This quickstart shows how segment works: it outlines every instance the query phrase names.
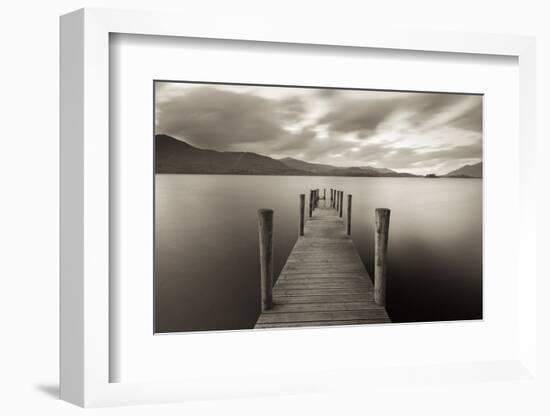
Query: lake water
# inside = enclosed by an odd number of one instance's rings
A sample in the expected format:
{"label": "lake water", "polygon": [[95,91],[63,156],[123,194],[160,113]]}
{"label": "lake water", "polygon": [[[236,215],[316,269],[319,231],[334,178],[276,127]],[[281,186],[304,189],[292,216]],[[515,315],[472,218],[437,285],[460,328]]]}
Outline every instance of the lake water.
{"label": "lake water", "polygon": [[156,179],[155,281],[155,310],[156,332],[244,329],[253,327],[260,312],[260,293],[257,212],[259,208],[274,208],[275,277],[279,274],[298,236],[299,216],[299,194],[315,188],[324,189],[336,188],[353,195],[352,238],[370,275],[373,275],[374,229],[374,212],[377,207],[391,208],[389,247],[388,292],[388,311],[393,322],[481,319],[482,315],[482,181],[477,179],[374,178],[157,174]]}

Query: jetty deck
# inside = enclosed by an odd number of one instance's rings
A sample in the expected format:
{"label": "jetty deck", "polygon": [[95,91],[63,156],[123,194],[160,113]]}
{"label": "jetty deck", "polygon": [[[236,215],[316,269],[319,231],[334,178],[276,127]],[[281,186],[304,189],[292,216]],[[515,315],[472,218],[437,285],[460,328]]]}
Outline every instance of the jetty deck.
{"label": "jetty deck", "polygon": [[373,284],[363,264],[351,238],[347,235],[345,222],[327,200],[320,200],[311,217],[304,223],[304,235],[298,238],[273,288],[273,308],[262,311],[254,328],[298,327],[382,323],[391,322],[384,307],[375,303]]}

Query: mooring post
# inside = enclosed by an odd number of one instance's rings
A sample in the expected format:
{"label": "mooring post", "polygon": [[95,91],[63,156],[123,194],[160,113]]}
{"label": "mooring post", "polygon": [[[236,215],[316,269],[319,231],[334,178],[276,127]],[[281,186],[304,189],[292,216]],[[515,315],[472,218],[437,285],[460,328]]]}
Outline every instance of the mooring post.
{"label": "mooring post", "polygon": [[351,213],[352,199],[352,195],[350,194],[348,194],[347,209],[347,234],[348,236],[351,235]]}
{"label": "mooring post", "polygon": [[309,218],[313,217],[312,216],[313,210],[313,190],[310,190],[309,201]]}
{"label": "mooring post", "polygon": [[340,193],[340,198],[339,213],[339,217],[342,218],[343,214],[343,192]]}
{"label": "mooring post", "polygon": [[261,282],[261,305],[262,311],[264,311],[272,308],[273,267],[273,217],[274,211],[271,209],[258,209],[258,216],[259,232],[260,254]]}
{"label": "mooring post", "polygon": [[305,206],[305,194],[300,194],[300,222],[299,235],[302,236],[304,235],[304,226]]}
{"label": "mooring post", "polygon": [[375,250],[374,273],[374,299],[377,304],[385,306],[386,304],[386,292],[387,270],[387,255],[389,231],[390,210],[386,208],[377,208],[375,212]]}

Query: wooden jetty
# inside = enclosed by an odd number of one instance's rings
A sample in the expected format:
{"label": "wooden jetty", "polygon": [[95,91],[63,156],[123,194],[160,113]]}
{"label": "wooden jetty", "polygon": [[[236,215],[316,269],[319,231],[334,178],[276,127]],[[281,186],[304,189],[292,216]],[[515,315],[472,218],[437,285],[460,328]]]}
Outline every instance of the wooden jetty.
{"label": "wooden jetty", "polygon": [[[264,295],[265,286],[271,287],[272,276],[267,278],[267,283],[262,283],[262,311],[254,328],[296,327],[384,323],[391,322],[385,308],[385,298],[379,296],[375,303],[375,289],[350,236],[351,230],[351,206],[348,206],[348,217],[346,222],[342,217],[343,192],[331,190],[331,198],[318,198],[318,191],[310,191],[310,217],[304,222],[304,195],[300,195],[300,229],[299,236],[271,292]],[[375,261],[378,265],[375,274],[385,279],[385,264]],[[264,224],[262,216],[268,215],[273,216],[273,210],[262,210],[259,214],[260,226]],[[272,264],[262,264],[262,279],[272,268]],[[387,249],[387,234],[380,247],[376,247],[376,251]],[[385,297],[385,281],[376,282],[383,289],[380,293]],[[387,223],[377,228],[387,232]],[[261,242],[260,252],[264,254],[265,250]],[[260,237],[267,232],[260,230]],[[268,235],[272,235],[272,230],[267,230]],[[389,209],[387,211],[387,219],[389,222]],[[347,202],[351,205],[351,195]],[[382,259],[385,262],[385,253]]]}

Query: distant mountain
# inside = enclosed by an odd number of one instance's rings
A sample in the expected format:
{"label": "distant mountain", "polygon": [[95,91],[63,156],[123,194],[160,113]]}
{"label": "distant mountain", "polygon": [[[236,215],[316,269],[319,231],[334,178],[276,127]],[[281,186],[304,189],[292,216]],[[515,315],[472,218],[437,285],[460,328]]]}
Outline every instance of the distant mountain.
{"label": "distant mountain", "polygon": [[368,166],[360,167],[336,167],[331,165],[311,163],[292,158],[285,158],[278,160],[258,154],[249,152],[223,152],[197,148],[183,141],[167,135],[161,134],[155,136],[156,165],[155,173],[219,174],[281,175],[334,176],[373,177],[413,177],[417,175],[401,173],[385,168],[376,168]]}
{"label": "distant mountain", "polygon": [[291,168],[300,170],[312,173],[320,173],[318,174],[326,173],[336,168],[330,165],[311,163],[292,158],[288,157],[278,160]]}
{"label": "distant mountain", "polygon": [[225,174],[253,174],[276,175],[287,175],[304,174],[304,172],[290,168],[281,162],[255,153],[245,152],[222,152],[196,148],[182,141],[167,135],[160,134],[155,136],[156,162],[156,173]]}
{"label": "distant mountain", "polygon": [[394,171],[389,169],[383,168],[376,168],[367,166],[365,167],[359,167],[337,168],[330,172],[332,176],[343,176],[366,177],[414,177],[418,176],[408,173],[402,173]]}
{"label": "distant mountain", "polygon": [[483,165],[480,161],[479,163],[471,165],[465,165],[458,169],[452,171],[443,176],[449,177],[466,178],[483,178]]}
{"label": "distant mountain", "polygon": [[369,166],[359,167],[340,167],[324,164],[311,163],[288,157],[279,160],[291,168],[298,169],[313,174],[318,174],[330,176],[364,176],[371,177],[394,176],[415,176],[411,174],[402,174],[386,168],[377,168]]}

